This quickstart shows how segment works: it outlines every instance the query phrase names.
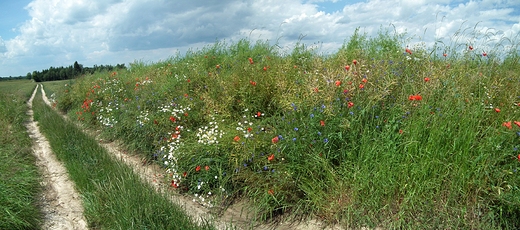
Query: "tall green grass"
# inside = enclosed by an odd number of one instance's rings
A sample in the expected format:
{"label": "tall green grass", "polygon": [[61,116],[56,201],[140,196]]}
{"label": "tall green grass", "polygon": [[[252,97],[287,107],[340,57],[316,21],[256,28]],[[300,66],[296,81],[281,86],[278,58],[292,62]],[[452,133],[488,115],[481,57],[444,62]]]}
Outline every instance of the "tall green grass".
{"label": "tall green grass", "polygon": [[34,83],[27,81],[0,82],[0,130],[2,130],[2,137],[0,140],[0,229],[39,229],[42,217],[38,203],[41,187],[39,183],[40,177],[31,148],[32,144],[24,124],[28,118],[26,114],[27,108],[26,102],[29,98],[34,87]]}
{"label": "tall green grass", "polygon": [[103,127],[105,137],[124,140],[128,146],[165,165],[179,191],[193,194],[201,204],[211,207],[222,207],[242,198],[249,200],[259,219],[265,220],[282,214],[312,216],[351,227],[378,226],[393,228],[518,228],[520,212],[519,167],[520,128],[513,121],[520,121],[520,80],[514,70],[520,69],[517,53],[504,50],[504,62],[497,61],[501,49],[483,55],[479,47],[449,47],[438,43],[432,52],[420,46],[406,47],[407,37],[383,31],[373,39],[357,32],[334,54],[322,55],[303,44],[297,44],[291,52],[284,53],[267,42],[243,40],[232,44],[222,42],[157,63],[134,62],[128,70],[90,75],[78,80],[58,95],[58,106],[72,117],[96,128]]}
{"label": "tall green grass", "polygon": [[39,122],[40,129],[47,138],[54,153],[59,160],[63,162],[72,180],[81,195],[89,228],[98,229],[212,229],[208,224],[197,225],[180,207],[173,205],[165,195],[158,194],[151,186],[145,183],[126,165],[110,157],[106,150],[99,146],[97,142],[71,123],[63,120],[57,113],[45,104],[41,98],[41,93],[38,93],[34,101],[35,120]]}

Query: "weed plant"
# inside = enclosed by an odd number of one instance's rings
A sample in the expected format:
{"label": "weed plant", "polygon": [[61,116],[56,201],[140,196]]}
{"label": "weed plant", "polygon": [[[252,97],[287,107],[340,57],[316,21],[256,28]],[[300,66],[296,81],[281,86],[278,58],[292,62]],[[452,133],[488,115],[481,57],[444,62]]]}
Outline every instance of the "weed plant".
{"label": "weed plant", "polygon": [[26,114],[27,108],[26,102],[29,98],[34,87],[34,83],[27,81],[10,81],[8,82],[0,82],[0,130],[2,130],[2,138],[0,138],[0,229],[39,229],[42,217],[39,207],[39,194],[41,190],[40,182],[40,175],[35,164],[35,159],[32,153],[31,145],[31,140],[26,131],[25,123],[28,118]]}
{"label": "weed plant", "polygon": [[[505,49],[506,45],[497,45],[493,51],[479,50],[478,44],[451,47],[438,42],[431,52],[420,46],[406,46],[408,38],[382,31],[373,39],[357,31],[335,54],[323,55],[299,42],[290,53],[283,53],[267,41],[252,42],[245,39],[232,44],[222,42],[156,63],[134,62],[127,71],[98,73],[81,78],[58,93],[58,106],[72,117],[96,128],[103,127],[105,137],[124,140],[129,147],[140,151],[151,159],[156,159],[170,174],[171,186],[182,193],[194,194],[195,200],[205,206],[220,208],[241,198],[248,199],[261,221],[289,212],[293,216],[316,216],[326,221],[337,222],[349,227],[378,226],[393,228],[495,228],[513,229],[520,227],[520,176],[518,172],[520,165],[520,87],[518,52]],[[516,47],[514,40],[502,40],[511,43],[508,47]]]}

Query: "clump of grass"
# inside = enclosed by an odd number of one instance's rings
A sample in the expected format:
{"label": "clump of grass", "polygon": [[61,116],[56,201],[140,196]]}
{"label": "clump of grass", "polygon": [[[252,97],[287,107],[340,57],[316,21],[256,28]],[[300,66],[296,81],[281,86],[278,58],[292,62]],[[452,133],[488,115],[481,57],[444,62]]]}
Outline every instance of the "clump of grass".
{"label": "clump of grass", "polygon": [[35,118],[39,123],[42,132],[47,138],[54,153],[64,164],[70,176],[82,197],[86,218],[90,228],[103,228],[112,229],[116,228],[127,229],[209,229],[213,228],[207,223],[197,225],[180,207],[173,205],[165,195],[157,193],[154,188],[144,182],[126,165],[111,158],[105,149],[99,146],[97,142],[79,129],[73,124],[64,120],[54,111],[50,107],[46,106],[38,93],[34,101]]}
{"label": "clump of grass", "polygon": [[382,30],[376,38],[369,38],[357,31],[334,55],[322,56],[301,43],[290,52],[282,53],[268,42],[243,40],[231,45],[222,42],[163,62],[147,64],[136,62],[128,70],[90,75],[78,80],[58,101],[67,101],[64,107],[74,117],[96,127],[103,127],[106,136],[125,140],[128,145],[164,165],[172,177],[172,187],[193,194],[202,205],[218,207],[242,197],[250,199],[260,219],[269,219],[281,214],[312,215],[353,227],[372,226],[431,228],[516,228],[519,224],[518,155],[520,128],[506,122],[520,121],[520,82],[510,69],[518,69],[518,59],[515,53],[505,53],[505,62],[498,62],[495,56],[481,54],[477,47],[448,47],[438,43],[433,53],[420,46],[407,46],[408,38]]}
{"label": "clump of grass", "polygon": [[0,82],[0,129],[3,133],[0,143],[0,186],[0,229],[38,229],[41,222],[42,215],[39,209],[38,199],[41,188],[39,183],[40,179],[31,148],[31,140],[28,135],[24,126],[24,123],[27,118],[26,114],[27,108],[25,102],[29,97],[34,83],[26,81],[18,81],[14,82]]}

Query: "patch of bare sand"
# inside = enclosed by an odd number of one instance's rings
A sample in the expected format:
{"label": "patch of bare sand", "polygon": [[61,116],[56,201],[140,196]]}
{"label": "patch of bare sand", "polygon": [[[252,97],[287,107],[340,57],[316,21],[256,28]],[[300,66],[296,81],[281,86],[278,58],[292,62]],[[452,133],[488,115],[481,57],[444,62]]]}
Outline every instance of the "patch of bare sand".
{"label": "patch of bare sand", "polygon": [[[171,201],[184,209],[188,215],[192,216],[195,221],[202,223],[205,221],[211,221],[217,229],[254,229],[265,230],[269,229],[288,230],[306,230],[325,229],[336,230],[342,229],[337,226],[329,226],[314,219],[302,221],[281,221],[269,224],[254,222],[252,220],[252,213],[248,208],[247,202],[242,201],[232,205],[225,210],[222,214],[217,216],[213,214],[211,210],[195,202],[192,197],[175,192],[165,180],[165,170],[154,163],[149,163],[144,159],[134,154],[129,154],[120,142],[116,141],[107,141],[100,139],[99,135],[94,131],[89,130],[76,123],[82,130],[97,140],[99,144],[105,148],[115,158],[125,163],[131,167],[135,173],[139,175],[141,179],[154,187],[157,191],[168,195]],[[42,86],[42,94],[47,104],[52,107],[50,102],[46,97]],[[65,119],[70,120],[68,117],[62,114]]]}
{"label": "patch of bare sand", "polygon": [[41,200],[42,211],[44,215],[44,222],[41,227],[43,229],[87,229],[87,223],[83,215],[83,209],[80,197],[76,191],[73,183],[69,178],[65,168],[55,157],[46,138],[40,133],[37,122],[34,119],[32,107],[32,102],[37,91],[38,87],[37,85],[28,103],[29,108],[27,114],[30,115],[30,121],[25,124],[28,130],[29,135],[33,140],[33,153],[36,157],[36,163],[43,177],[42,183],[43,191],[41,196]]}

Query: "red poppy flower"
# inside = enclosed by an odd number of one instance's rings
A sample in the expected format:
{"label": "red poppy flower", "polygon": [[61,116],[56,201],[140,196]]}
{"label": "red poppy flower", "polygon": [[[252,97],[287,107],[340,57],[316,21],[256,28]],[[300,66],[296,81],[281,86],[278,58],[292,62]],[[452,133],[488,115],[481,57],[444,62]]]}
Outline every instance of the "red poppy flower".
{"label": "red poppy flower", "polygon": [[176,118],[172,116],[171,115],[169,119],[173,122],[177,121],[176,120]]}
{"label": "red poppy flower", "polygon": [[250,81],[250,84],[254,86],[256,86],[257,83],[253,81]]}
{"label": "red poppy flower", "polygon": [[510,120],[509,122],[505,122],[501,125],[509,129],[513,129],[512,128]]}
{"label": "red poppy flower", "polygon": [[502,111],[498,108],[496,108],[493,110],[497,113],[501,112]]}
{"label": "red poppy flower", "polygon": [[274,191],[275,190],[271,189],[269,190],[268,191],[269,196],[270,195],[274,195]]}
{"label": "red poppy flower", "polygon": [[196,166],[195,171],[196,169],[196,172],[200,171],[201,167],[202,166]]}
{"label": "red poppy flower", "polygon": [[276,136],[272,138],[272,143],[275,144],[279,142],[279,138],[280,137]]}
{"label": "red poppy flower", "polygon": [[399,134],[403,134],[404,131],[401,129],[399,130]]}
{"label": "red poppy flower", "polygon": [[520,121],[514,121],[514,125],[515,123],[519,128],[520,126]]}
{"label": "red poppy flower", "polygon": [[178,188],[178,186],[173,179],[171,182],[171,187]]}
{"label": "red poppy flower", "polygon": [[322,120],[320,120],[320,124],[322,127],[325,126],[325,122]]}
{"label": "red poppy flower", "polygon": [[220,67],[221,66],[217,64],[216,67],[216,69],[219,69]]}
{"label": "red poppy flower", "polygon": [[360,84],[359,87],[360,89],[364,89],[364,85],[362,84]]}
{"label": "red poppy flower", "polygon": [[362,80],[363,83],[366,83],[367,81],[366,77],[365,79],[364,77]]}
{"label": "red poppy flower", "polygon": [[482,56],[486,57],[488,55],[486,54],[488,53],[484,52],[483,51]]}
{"label": "red poppy flower", "polygon": [[467,48],[469,48],[469,50],[473,50],[473,47],[471,45]]}
{"label": "red poppy flower", "polygon": [[354,103],[350,101],[347,103],[348,107],[349,108],[350,108],[354,106]]}
{"label": "red poppy flower", "polygon": [[267,67],[264,66],[263,69],[265,72],[267,69]]}
{"label": "red poppy flower", "polygon": [[442,56],[447,57],[447,54],[445,53],[442,54],[444,55]]}
{"label": "red poppy flower", "polygon": [[520,153],[517,158],[520,163]]}
{"label": "red poppy flower", "polygon": [[346,65],[345,68],[346,71],[349,71],[350,67],[349,65]]}
{"label": "red poppy flower", "polygon": [[235,136],[233,140],[236,142],[237,142],[241,139],[240,138],[239,136]]}
{"label": "red poppy flower", "polygon": [[183,177],[186,177],[187,176],[187,172],[184,172],[183,175]]}
{"label": "red poppy flower", "polygon": [[273,160],[274,160],[275,156],[276,155],[272,154],[267,157],[267,158],[269,162]]}
{"label": "red poppy flower", "polygon": [[355,65],[357,65],[357,63],[358,63],[356,59],[355,59],[351,62]]}
{"label": "red poppy flower", "polygon": [[250,63],[250,64],[254,64],[253,59],[251,57],[249,58],[248,59]]}
{"label": "red poppy flower", "polygon": [[430,78],[426,77],[424,79],[425,82],[429,82],[430,80]]}
{"label": "red poppy flower", "polygon": [[408,47],[407,49],[406,47],[405,52],[411,55],[412,53],[412,52]]}
{"label": "red poppy flower", "polygon": [[250,127],[248,127],[247,130],[248,132],[252,132],[252,128]]}
{"label": "red poppy flower", "polygon": [[319,89],[317,87],[313,89],[314,91],[314,92],[318,93],[319,91]]}
{"label": "red poppy flower", "polygon": [[261,112],[257,112],[256,117],[261,117],[262,115],[262,113]]}
{"label": "red poppy flower", "polygon": [[410,95],[409,98],[409,100],[413,101],[417,101],[415,100],[419,101],[422,100],[422,96],[420,95]]}
{"label": "red poppy flower", "polygon": [[335,84],[338,88],[341,84],[341,81],[337,80],[336,82],[335,80]]}
{"label": "red poppy flower", "polygon": [[210,168],[207,164],[205,167],[206,172],[207,170],[208,172]]}

